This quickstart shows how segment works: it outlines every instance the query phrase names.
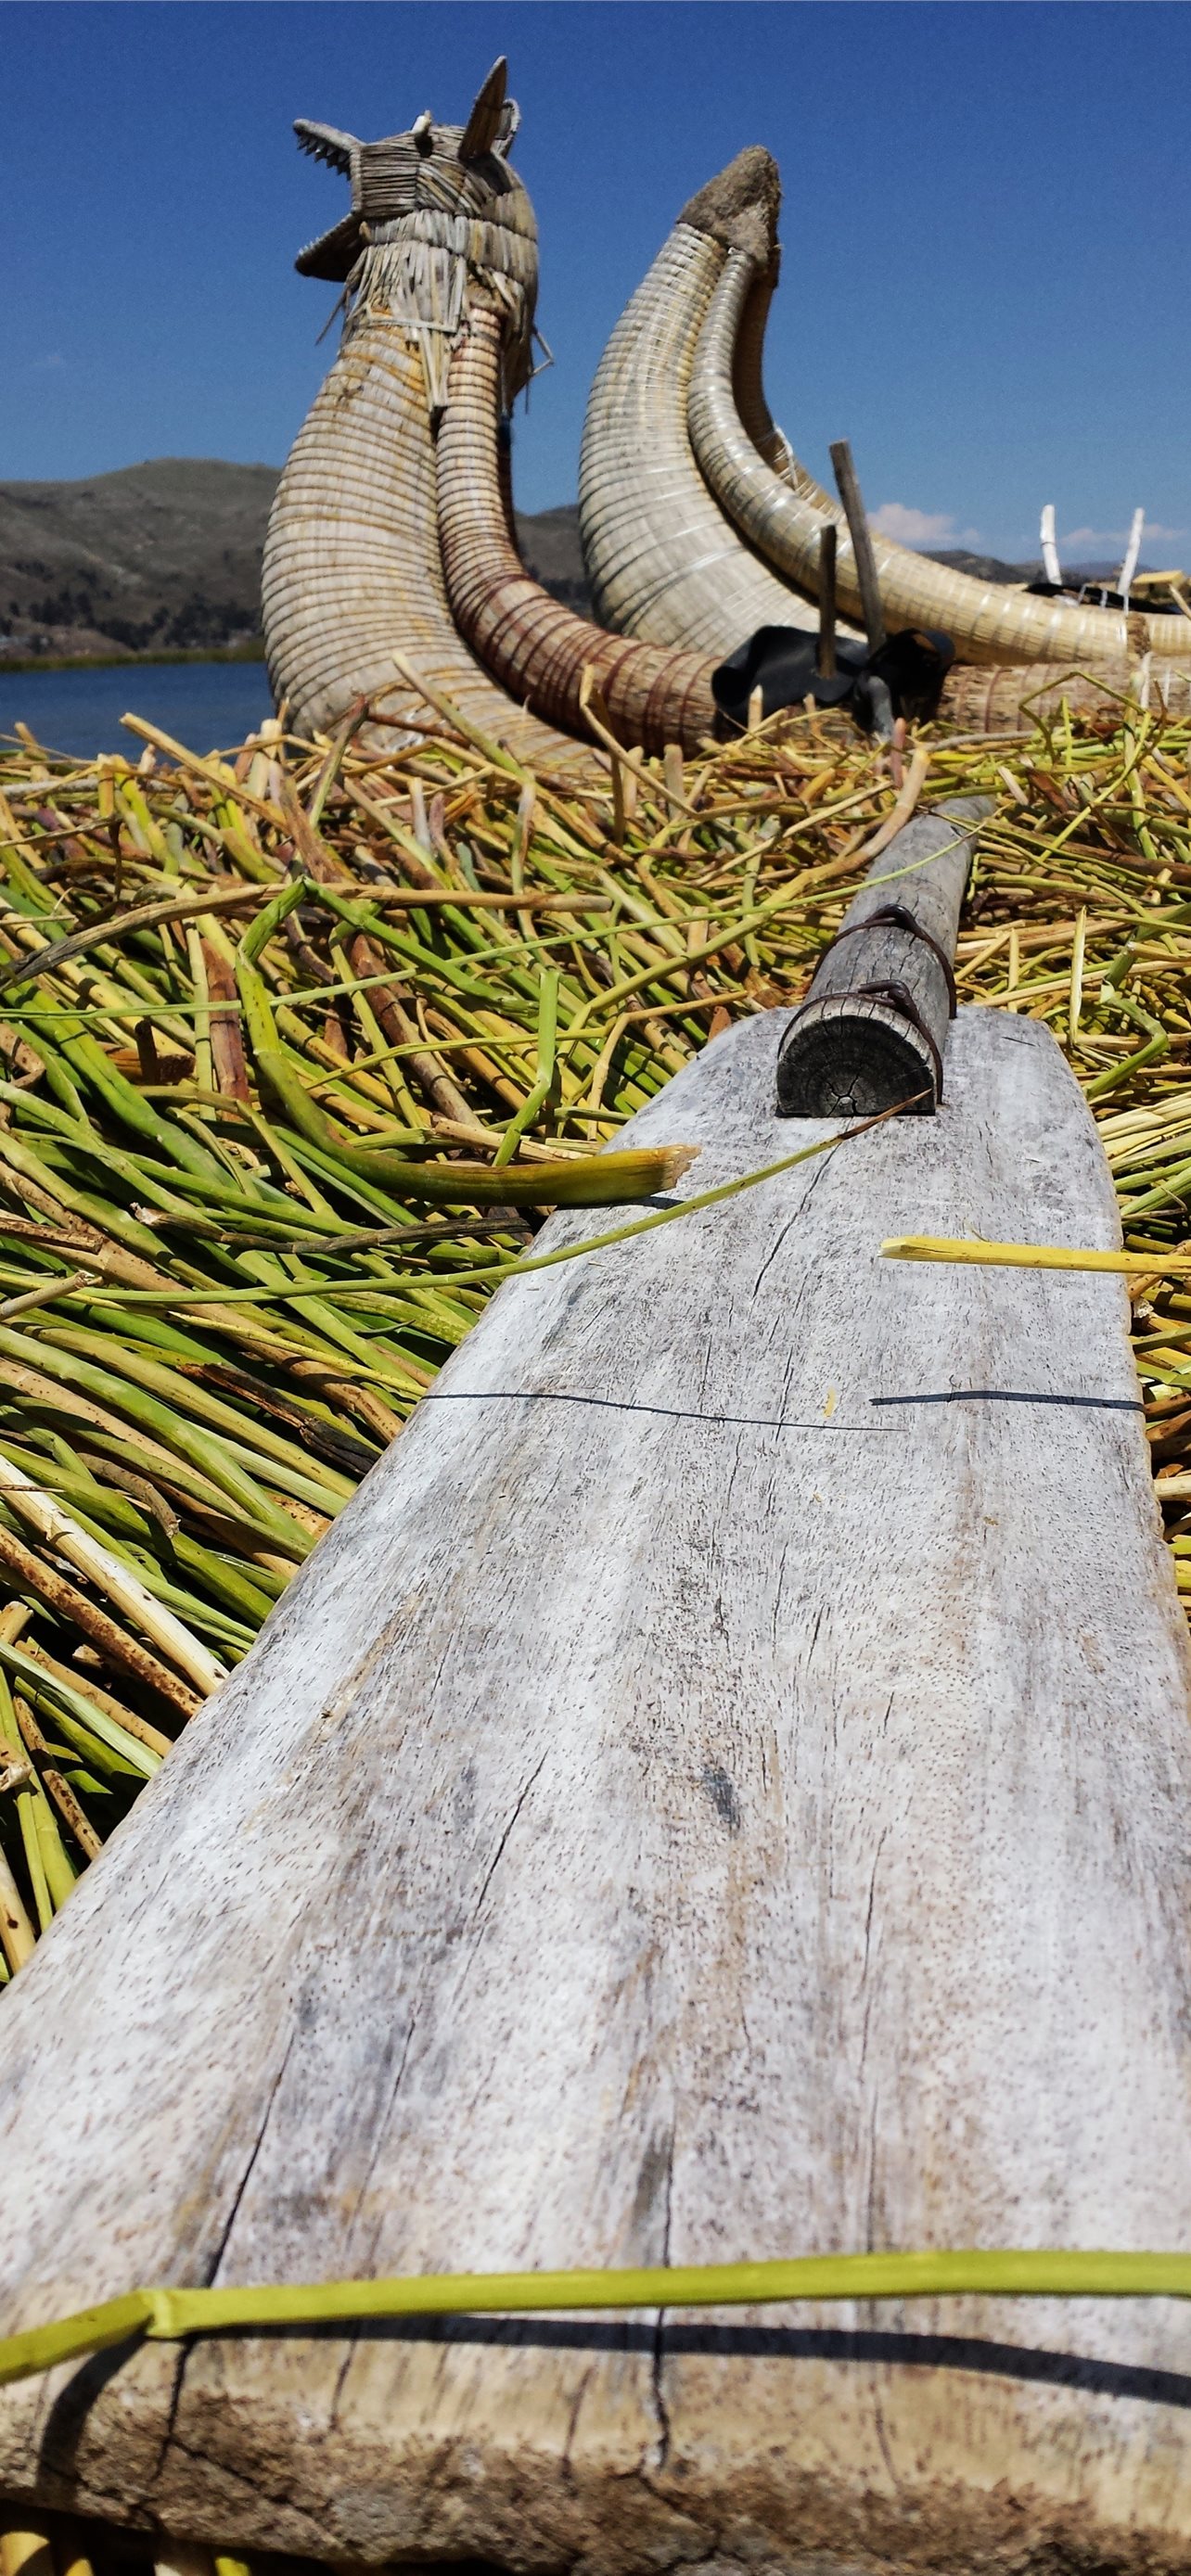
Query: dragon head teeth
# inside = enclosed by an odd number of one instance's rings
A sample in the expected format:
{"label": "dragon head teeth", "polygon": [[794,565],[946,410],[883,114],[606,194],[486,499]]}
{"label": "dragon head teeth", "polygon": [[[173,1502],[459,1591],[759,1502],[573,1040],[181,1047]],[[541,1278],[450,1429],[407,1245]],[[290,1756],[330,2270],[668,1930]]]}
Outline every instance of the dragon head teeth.
{"label": "dragon head teeth", "polygon": [[293,125],[300,149],[350,177],[353,151],[360,149],[357,139],[349,133],[325,124],[298,118]]}

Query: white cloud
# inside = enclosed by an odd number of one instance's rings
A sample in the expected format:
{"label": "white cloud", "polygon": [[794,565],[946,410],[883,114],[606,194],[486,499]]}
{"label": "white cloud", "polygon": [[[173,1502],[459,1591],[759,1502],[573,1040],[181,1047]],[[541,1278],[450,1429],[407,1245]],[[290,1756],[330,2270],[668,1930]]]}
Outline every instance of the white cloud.
{"label": "white cloud", "polygon": [[[1081,550],[1092,545],[1125,548],[1130,532],[1128,528],[1105,530],[1084,526],[1065,533],[1060,541],[1063,548]],[[1146,519],[1143,531],[1143,545],[1158,541],[1173,541],[1185,537],[1188,532],[1185,528],[1174,528]]]}
{"label": "white cloud", "polygon": [[902,544],[920,546],[955,542],[956,534],[953,517],[949,514],[932,514],[895,501],[884,503],[870,515],[870,524],[876,532]]}
{"label": "white cloud", "polygon": [[64,368],[65,362],[62,353],[54,352],[30,361],[29,372],[41,372],[58,370]]}

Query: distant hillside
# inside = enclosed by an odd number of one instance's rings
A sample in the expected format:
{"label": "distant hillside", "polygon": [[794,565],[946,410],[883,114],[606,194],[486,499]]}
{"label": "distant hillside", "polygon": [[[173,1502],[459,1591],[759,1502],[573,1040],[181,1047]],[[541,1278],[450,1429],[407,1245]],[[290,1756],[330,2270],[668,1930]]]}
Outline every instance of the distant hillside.
{"label": "distant hillside", "polygon": [[577,504],[568,504],[533,515],[517,514],[516,521],[521,551],[528,570],[550,592],[582,616],[592,615],[591,593],[583,562]]}
{"label": "distant hillside", "polygon": [[1028,564],[1013,564],[989,555],[978,554],[957,548],[944,550],[914,550],[924,552],[928,559],[949,569],[988,583],[1007,585],[1031,581],[1040,575],[1040,562],[1036,560]]}
{"label": "distant hillside", "polygon": [[0,629],[7,629],[8,652],[104,652],[221,645],[258,631],[260,567],[265,521],[278,478],[276,469],[206,460],[159,459],[80,482],[0,484]]}
{"label": "distant hillside", "polygon": [[[260,632],[260,556],[279,469],[211,460],[159,459],[79,482],[0,483],[0,655],[87,655],[220,647]],[[590,605],[578,536],[577,510],[573,505],[518,520],[526,561],[545,586],[579,610]]]}
{"label": "distant hillside", "polygon": [[[260,634],[260,557],[279,469],[211,460],[159,459],[79,482],[0,482],[0,656],[87,655],[217,649]],[[581,614],[590,614],[591,601],[580,548],[577,506],[570,504],[517,519],[526,566],[547,589]],[[1038,560],[1017,564],[958,548],[933,551],[929,559],[988,582],[1011,584],[1037,578]],[[1108,579],[1116,565],[1067,566],[1069,576],[1084,580]]]}
{"label": "distant hillside", "polygon": [[[991,556],[972,553],[962,549],[929,552],[929,559],[954,570],[994,584],[1030,583],[1041,578],[1041,559],[1036,556],[1027,562],[1014,564]],[[1073,586],[1098,583],[1112,585],[1120,568],[1120,557],[1110,560],[1102,559],[1061,563],[1064,579]],[[1139,572],[1152,569],[1143,561],[1138,567]]]}

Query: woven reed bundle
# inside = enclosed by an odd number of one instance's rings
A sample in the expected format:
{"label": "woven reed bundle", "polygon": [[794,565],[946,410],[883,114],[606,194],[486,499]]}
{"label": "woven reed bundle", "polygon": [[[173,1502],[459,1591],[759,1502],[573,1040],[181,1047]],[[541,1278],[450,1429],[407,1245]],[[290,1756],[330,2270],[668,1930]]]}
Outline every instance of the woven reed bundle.
{"label": "woven reed bundle", "polygon": [[[858,615],[861,603],[853,551],[843,513],[796,463],[777,473],[739,402],[737,350],[747,324],[751,344],[756,334],[756,265],[745,249],[730,249],[708,307],[689,379],[688,422],[692,447],[712,494],[752,544],[784,576],[813,594],[817,586],[821,532],[829,519],[838,527],[837,589],[845,611]],[[1176,663],[1191,658],[1191,623],[1177,617],[1145,616],[1028,596],[942,567],[874,532],[872,538],[885,618],[891,630],[918,624],[950,632],[963,661],[982,663],[1106,661],[1153,649]],[[758,363],[750,345],[749,371]]]}
{"label": "woven reed bundle", "polygon": [[1092,671],[1058,671],[1052,662],[994,668],[960,667],[948,674],[939,709],[940,720],[973,733],[1015,732],[1060,716],[1064,704],[1073,711],[1105,714],[1114,697],[1124,703],[1140,689],[1147,703],[1157,707],[1160,701],[1169,717],[1178,718],[1191,710],[1191,673],[1186,664],[1174,665],[1152,655],[1139,665],[1122,661],[1095,666]]}
{"label": "woven reed bundle", "polygon": [[264,630],[272,685],[300,734],[332,728],[357,698],[384,695],[384,725],[373,728],[373,740],[394,742],[427,711],[417,691],[393,667],[397,652],[474,726],[539,771],[592,772],[595,756],[516,707],[484,674],[451,622],[440,562],[432,417],[444,397],[451,342],[460,328],[470,284],[477,281],[505,315],[503,397],[509,401],[528,378],[537,266],[533,208],[504,161],[514,126],[501,63],[478,96],[467,128],[419,126],[371,146],[311,124],[298,129],[306,148],[352,176],[353,213],[299,257],[302,273],[344,279],[348,305],[342,347],[290,453],[270,516],[263,575]]}
{"label": "woven reed bundle", "polygon": [[[717,402],[730,416],[743,455],[742,482],[754,468],[776,512],[812,522],[817,534],[804,577],[817,577],[818,529],[841,515],[794,456],[764,401],[761,362],[766,321],[776,282],[776,170],[768,155],[750,148],[690,203],[608,342],[589,402],[580,472],[580,514],[585,554],[600,615],[630,634],[672,642],[685,609],[692,633],[713,654],[726,655],[759,624],[811,625],[812,610],[790,590],[778,596],[743,537],[727,541],[729,523],[700,479],[689,437],[682,441],[666,391],[685,382],[692,432],[700,412],[692,383],[695,355],[708,347],[712,314],[717,315]],[[973,732],[1012,732],[1067,705],[1090,709],[1134,689],[1154,629],[1147,690],[1177,716],[1188,704],[1188,664],[1170,653],[1183,622],[1087,612],[1119,630],[1114,654],[1049,651],[1023,663],[1001,652],[991,668],[953,670],[943,689],[939,717]],[[882,584],[888,556],[901,557],[925,576],[942,570],[877,539]],[[1010,605],[1051,613],[1047,603],[1010,596]],[[922,605],[893,624],[927,621]],[[845,525],[838,558],[853,561]],[[989,590],[995,607],[1006,607],[1004,591]],[[650,462],[650,423],[658,428]]]}
{"label": "woven reed bundle", "polygon": [[764,391],[763,372],[764,346],[769,314],[780,273],[780,249],[775,239],[767,265],[760,273],[750,259],[751,283],[743,305],[733,353],[733,390],[737,412],[755,449],[776,475],[815,507],[827,510],[832,507],[829,497],[797,459],[783,430],[773,419]]}
{"label": "woven reed bundle", "polygon": [[663,645],[682,644],[723,656],[764,625],[812,626],[812,611],[750,552],[705,486],[691,449],[686,419],[687,393],[699,333],[730,248],[744,247],[757,274],[770,267],[778,177],[770,156],[755,146],[742,154],[687,206],[614,330],[597,371],[587,411],[580,467],[580,528],[598,619],[614,628]]}
{"label": "woven reed bundle", "polygon": [[438,442],[439,526],[448,599],[461,633],[497,679],[536,714],[579,731],[585,724],[581,693],[585,669],[592,668],[619,738],[657,752],[672,741],[691,751],[715,728],[717,712],[711,686],[711,656],[666,650],[612,635],[558,603],[525,572],[509,534],[502,484],[498,417],[502,374],[503,316],[474,302],[451,361],[448,402]]}

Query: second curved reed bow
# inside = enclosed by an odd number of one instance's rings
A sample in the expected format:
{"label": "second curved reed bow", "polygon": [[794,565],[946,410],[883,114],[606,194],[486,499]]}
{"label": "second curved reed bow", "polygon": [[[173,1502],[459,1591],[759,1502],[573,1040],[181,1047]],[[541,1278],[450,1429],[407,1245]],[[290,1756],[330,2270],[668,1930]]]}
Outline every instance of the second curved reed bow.
{"label": "second curved reed bow", "polygon": [[504,360],[505,317],[495,305],[473,301],[451,360],[447,403],[438,442],[439,525],[447,593],[460,633],[501,684],[536,715],[578,731],[584,727],[584,681],[589,673],[598,686],[617,738],[655,753],[674,742],[691,751],[716,728],[717,712],[711,684],[716,658],[711,654],[661,648],[610,633],[564,607],[527,574],[512,539],[502,495],[500,402]]}
{"label": "second curved reed bow", "polygon": [[[838,506],[799,462],[764,401],[761,364],[765,325],[777,277],[776,215],[780,192],[776,164],[760,147],[750,147],[690,201],[612,334],[593,385],[584,434],[580,484],[581,533],[599,614],[627,633],[669,643],[683,636],[722,657],[736,650],[742,633],[765,624],[810,626],[814,614],[798,590],[816,590],[820,533],[829,520],[839,529],[837,591],[849,616],[861,610],[850,541]],[[940,714],[988,731],[1014,729],[1035,700],[1044,713],[1058,686],[1071,704],[1092,703],[1098,691],[1093,669],[1109,691],[1128,692],[1144,654],[1152,653],[1151,684],[1173,708],[1184,706],[1191,667],[1191,627],[1181,620],[1074,608],[971,581],[876,536],[874,545],[888,625],[943,627],[953,636],[961,662],[993,665],[983,685],[968,670],[953,671],[944,687]]]}
{"label": "second curved reed bow", "polygon": [[585,425],[580,470],[580,515],[583,546],[598,616],[611,626],[661,645],[687,644],[721,658],[761,626],[814,627],[815,611],[751,552],[704,482],[689,444],[687,394],[699,334],[726,259],[734,250],[746,259],[757,288],[752,331],[742,350],[745,411],[771,454],[782,454],[749,354],[758,352],[771,277],[779,188],[776,164],[762,147],[749,147],[688,203],[611,336],[593,384]]}
{"label": "second curved reed bow", "polygon": [[[742,535],[782,577],[815,594],[822,532],[829,522],[838,528],[837,583],[840,601],[849,615],[861,613],[854,553],[843,512],[798,464],[780,432],[782,456],[766,455],[741,404],[738,379],[742,340],[756,373],[757,268],[746,248],[730,249],[707,309],[691,369],[687,414],[691,445],[708,488]],[[885,621],[891,631],[913,625],[947,630],[962,661],[972,663],[1116,661],[1152,649],[1174,663],[1191,663],[1191,623],[1178,616],[1135,614],[1025,594],[939,565],[873,530],[872,541]]]}

